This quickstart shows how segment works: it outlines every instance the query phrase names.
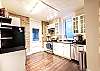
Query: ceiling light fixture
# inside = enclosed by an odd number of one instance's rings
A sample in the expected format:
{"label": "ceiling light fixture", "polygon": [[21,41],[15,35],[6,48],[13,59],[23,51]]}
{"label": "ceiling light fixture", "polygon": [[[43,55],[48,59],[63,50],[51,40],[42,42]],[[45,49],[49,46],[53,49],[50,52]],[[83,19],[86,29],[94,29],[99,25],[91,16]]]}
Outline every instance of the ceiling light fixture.
{"label": "ceiling light fixture", "polygon": [[31,14],[36,14],[40,13],[40,12],[45,10],[46,8],[46,7],[42,2],[38,1],[39,2],[36,2],[34,6],[33,6],[31,10]]}
{"label": "ceiling light fixture", "polygon": [[47,6],[59,12],[61,12],[59,10],[53,7],[46,3],[41,0],[38,1],[40,1]]}
{"label": "ceiling light fixture", "polygon": [[46,6],[54,10],[55,11],[51,11],[47,12],[50,14],[47,16],[47,20],[49,20],[57,17],[58,16],[58,12],[61,12],[59,10],[55,8],[41,0],[38,0],[34,5],[31,10],[31,14],[35,14],[40,12],[44,10],[46,7]]}
{"label": "ceiling light fixture", "polygon": [[59,10],[53,7],[41,0],[38,0],[32,8],[31,13],[35,7],[36,9],[36,7],[39,3],[39,1],[45,5],[53,9],[54,10],[59,11],[57,12],[61,12]]}
{"label": "ceiling light fixture", "polygon": [[36,2],[34,6],[32,8],[31,13],[35,7],[40,3],[38,2]]}
{"label": "ceiling light fixture", "polygon": [[47,16],[47,20],[50,20],[57,17],[59,12],[61,12],[59,10],[55,8],[41,0],[38,1],[40,1],[45,5],[49,7],[55,11],[52,12],[51,10],[51,13]]}

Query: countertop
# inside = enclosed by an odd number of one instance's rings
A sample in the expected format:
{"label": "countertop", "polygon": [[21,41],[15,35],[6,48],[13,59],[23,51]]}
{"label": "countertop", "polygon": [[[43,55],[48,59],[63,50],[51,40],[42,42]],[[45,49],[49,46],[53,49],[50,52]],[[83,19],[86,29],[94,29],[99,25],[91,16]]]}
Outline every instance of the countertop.
{"label": "countertop", "polygon": [[60,42],[51,42],[53,41],[46,42],[46,41],[43,43],[50,43],[48,42],[56,43],[60,43],[67,44],[71,44],[82,45],[86,45],[84,44],[80,44],[68,41]]}
{"label": "countertop", "polygon": [[58,43],[69,44],[74,44],[71,42],[52,42],[54,43]]}

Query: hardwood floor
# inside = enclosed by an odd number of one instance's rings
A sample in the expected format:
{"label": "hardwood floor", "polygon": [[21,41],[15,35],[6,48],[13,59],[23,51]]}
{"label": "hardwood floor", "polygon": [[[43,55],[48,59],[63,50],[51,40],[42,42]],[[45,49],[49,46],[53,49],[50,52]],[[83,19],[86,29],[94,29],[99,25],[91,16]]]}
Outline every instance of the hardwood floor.
{"label": "hardwood floor", "polygon": [[33,54],[29,56],[27,56],[26,67],[26,71],[81,71],[79,69],[79,65],[75,63],[61,57],[57,56],[44,52],[38,52],[40,53]]}

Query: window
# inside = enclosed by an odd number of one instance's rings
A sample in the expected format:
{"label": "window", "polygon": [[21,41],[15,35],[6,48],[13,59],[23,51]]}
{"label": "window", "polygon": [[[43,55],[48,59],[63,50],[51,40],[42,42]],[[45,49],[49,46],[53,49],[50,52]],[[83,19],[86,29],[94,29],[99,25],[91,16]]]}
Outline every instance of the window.
{"label": "window", "polygon": [[[72,30],[73,25],[73,21],[72,23],[73,18],[70,16],[66,18],[65,25],[65,34],[68,40],[72,40],[74,35],[73,28]],[[77,18],[76,17],[76,19],[77,19]]]}

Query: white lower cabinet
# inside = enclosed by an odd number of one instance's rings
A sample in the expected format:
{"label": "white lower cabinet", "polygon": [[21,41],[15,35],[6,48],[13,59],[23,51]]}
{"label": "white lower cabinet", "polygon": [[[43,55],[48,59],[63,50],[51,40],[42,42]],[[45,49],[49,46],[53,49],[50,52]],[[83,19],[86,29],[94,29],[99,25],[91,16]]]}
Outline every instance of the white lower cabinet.
{"label": "white lower cabinet", "polygon": [[79,59],[78,54],[78,50],[77,45],[71,45],[71,59],[77,60],[78,62]]}
{"label": "white lower cabinet", "polygon": [[48,42],[44,42],[44,51],[48,50],[47,49],[46,45],[47,43]]}
{"label": "white lower cabinet", "polygon": [[75,56],[74,53],[75,55],[74,50],[74,45],[71,45],[71,59],[75,59]]}
{"label": "white lower cabinet", "polygon": [[53,50],[54,54],[68,59],[73,59],[79,61],[79,51],[84,51],[82,50],[86,51],[86,45],[80,45],[70,44],[64,43],[66,44],[62,43],[53,43]]}
{"label": "white lower cabinet", "polygon": [[58,55],[57,43],[53,43],[53,53],[57,55]]}
{"label": "white lower cabinet", "polygon": [[54,43],[53,46],[53,51],[55,55],[63,56],[63,52],[62,45],[63,47],[62,43]]}
{"label": "white lower cabinet", "polygon": [[64,46],[64,50],[63,54],[65,58],[70,59],[71,58],[70,51],[70,44],[64,44],[63,48]]}
{"label": "white lower cabinet", "polygon": [[63,58],[63,53],[64,49],[63,48],[63,44],[62,43],[58,43],[58,51],[59,49],[58,53],[59,51],[59,56],[62,56]]}
{"label": "white lower cabinet", "polygon": [[53,50],[54,54],[65,58],[70,59],[70,44],[58,43],[53,43]]}

